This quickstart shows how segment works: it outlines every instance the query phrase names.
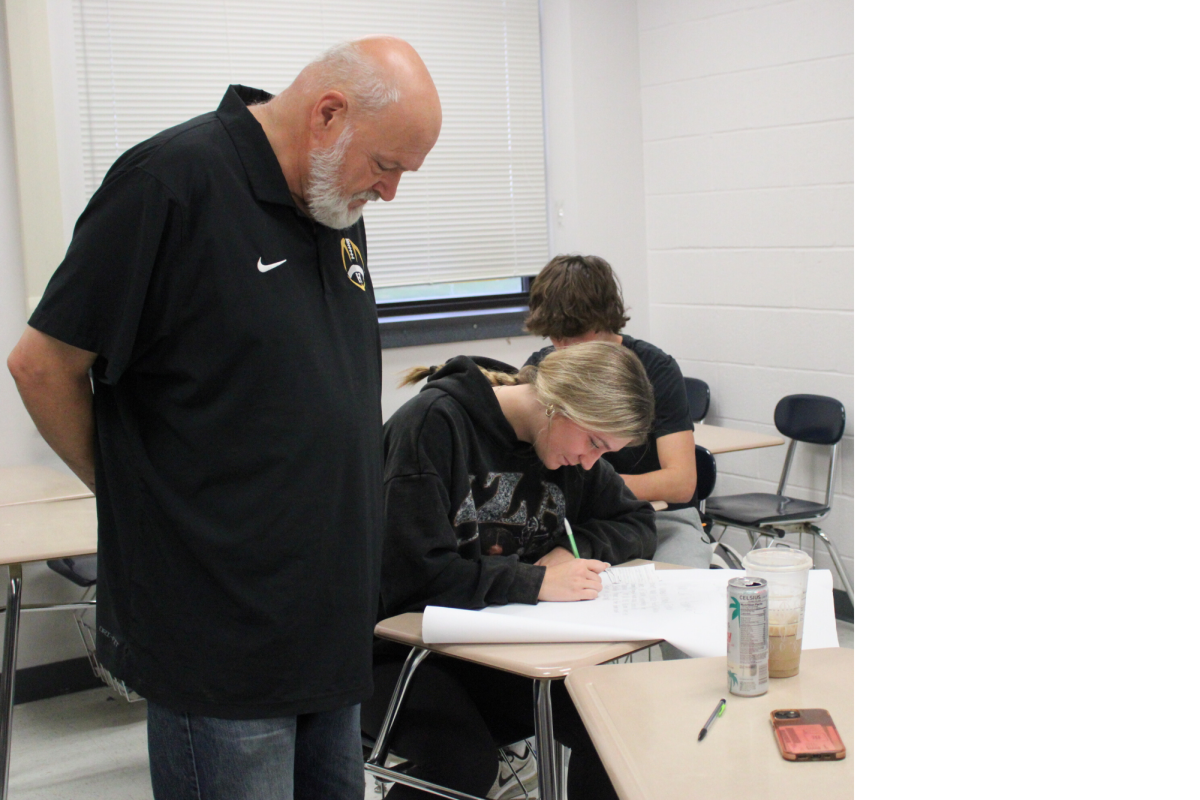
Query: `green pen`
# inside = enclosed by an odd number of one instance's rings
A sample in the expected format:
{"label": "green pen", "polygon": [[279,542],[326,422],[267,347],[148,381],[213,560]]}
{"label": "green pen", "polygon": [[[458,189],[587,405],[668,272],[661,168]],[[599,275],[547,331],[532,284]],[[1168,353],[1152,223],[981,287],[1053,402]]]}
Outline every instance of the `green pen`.
{"label": "green pen", "polygon": [[719,702],[700,732],[698,737],[698,741],[702,741],[705,737],[712,725],[720,715],[722,716],[726,706],[726,701],[723,697]]}
{"label": "green pen", "polygon": [[567,535],[573,552],[576,558],[580,558],[580,554],[577,547],[569,520],[564,517],[564,522]]}

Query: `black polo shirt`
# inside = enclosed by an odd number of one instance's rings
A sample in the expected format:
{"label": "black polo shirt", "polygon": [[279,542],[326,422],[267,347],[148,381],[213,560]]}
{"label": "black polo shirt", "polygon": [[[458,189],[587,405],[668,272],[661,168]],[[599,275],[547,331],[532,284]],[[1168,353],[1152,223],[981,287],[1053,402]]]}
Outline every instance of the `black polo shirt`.
{"label": "black polo shirt", "polygon": [[371,695],[371,640],[378,595],[382,525],[381,354],[363,223],[338,232],[315,223],[298,212],[268,140],[247,106],[270,98],[258,90],[231,85],[219,108],[138,144],[118,159],[80,217],[63,263],[53,277],[29,325],[57,339],[99,354],[92,371],[97,445],[97,504],[99,528],[98,648],[101,661],[140,694],[172,709],[228,718],[273,717],[335,709]]}

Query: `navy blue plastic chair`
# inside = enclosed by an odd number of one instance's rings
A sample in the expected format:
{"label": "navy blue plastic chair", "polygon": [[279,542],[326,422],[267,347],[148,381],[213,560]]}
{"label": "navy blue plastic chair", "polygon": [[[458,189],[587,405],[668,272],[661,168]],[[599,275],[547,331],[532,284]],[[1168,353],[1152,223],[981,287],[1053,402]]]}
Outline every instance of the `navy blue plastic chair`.
{"label": "navy blue plastic chair", "polygon": [[[843,404],[836,399],[819,395],[798,394],[782,397],[775,409],[774,420],[777,430],[790,440],[776,493],[748,493],[708,498],[704,511],[712,520],[714,526],[739,528],[748,532],[754,547],[762,535],[782,538],[789,532],[809,533],[824,543],[842,584],[853,604],[853,590],[836,548],[828,536],[814,523],[829,515],[833,498],[837,459],[837,447],[844,434],[846,418]],[[784,495],[790,468],[796,450],[800,442],[829,447],[829,463],[824,501],[813,502]]]}
{"label": "navy blue plastic chair", "polygon": [[689,408],[689,414],[693,423],[702,422],[707,415],[710,405],[711,395],[707,383],[700,379],[683,377]]}

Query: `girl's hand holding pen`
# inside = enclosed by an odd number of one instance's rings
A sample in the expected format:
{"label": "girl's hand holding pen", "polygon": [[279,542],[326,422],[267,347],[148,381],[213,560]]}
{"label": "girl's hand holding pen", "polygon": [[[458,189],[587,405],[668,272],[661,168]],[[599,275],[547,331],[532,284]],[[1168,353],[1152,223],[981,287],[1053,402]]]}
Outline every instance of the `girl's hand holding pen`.
{"label": "girl's hand holding pen", "polygon": [[570,551],[565,548],[560,546],[553,549],[547,553],[534,563],[538,566],[544,566],[549,567],[572,560],[576,558]]}
{"label": "girl's hand holding pen", "polygon": [[538,601],[572,601],[596,599],[602,587],[600,574],[610,566],[606,562],[590,559],[573,559],[547,567],[538,596]]}

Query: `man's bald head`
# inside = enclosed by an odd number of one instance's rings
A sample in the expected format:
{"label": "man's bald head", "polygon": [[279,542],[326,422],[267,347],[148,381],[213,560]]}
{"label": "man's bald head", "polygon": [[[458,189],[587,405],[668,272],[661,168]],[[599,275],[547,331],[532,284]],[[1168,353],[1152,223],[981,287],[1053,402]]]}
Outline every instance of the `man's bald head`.
{"label": "man's bald head", "polygon": [[374,36],[335,45],[303,69],[293,84],[285,93],[294,91],[314,99],[329,91],[341,91],[360,112],[372,117],[396,102],[410,107],[408,111],[434,116],[440,129],[440,102],[432,80],[421,58],[407,42],[392,36]]}
{"label": "man's bald head", "polygon": [[268,104],[250,109],[262,124],[276,154],[296,203],[322,224],[340,229],[356,222],[366,201],[391,200],[402,173],[417,170],[440,136],[441,108],[436,88],[420,56],[406,41],[390,36],[375,36],[336,45],[303,69],[292,84]]}

